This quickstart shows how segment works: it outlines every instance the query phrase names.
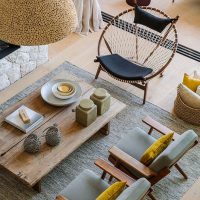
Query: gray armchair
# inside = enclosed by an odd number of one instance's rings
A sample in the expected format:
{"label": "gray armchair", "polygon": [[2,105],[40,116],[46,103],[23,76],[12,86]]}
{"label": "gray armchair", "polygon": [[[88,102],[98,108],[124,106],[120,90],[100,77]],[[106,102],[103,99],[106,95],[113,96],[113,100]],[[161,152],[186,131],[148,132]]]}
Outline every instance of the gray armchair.
{"label": "gray armchair", "polygon": [[57,197],[56,200],[94,200],[105,190],[110,186],[104,179],[107,173],[111,175],[117,179],[118,180],[122,181],[126,181],[127,183],[128,188],[124,190],[121,194],[117,199],[118,200],[141,200],[146,194],[150,192],[150,183],[144,178],[142,178],[136,181],[129,177],[125,174],[111,165],[104,161],[100,159],[99,159],[94,163],[98,166],[104,171],[102,175],[102,177],[100,177],[93,172],[89,170],[85,170],[72,181]]}
{"label": "gray armchair", "polygon": [[[149,134],[143,130],[139,128],[135,128],[128,134],[123,138],[121,140],[117,145],[109,150],[110,154],[109,159],[115,166],[123,171],[130,176],[134,178],[138,178],[145,177],[153,185],[170,173],[170,167],[175,166],[178,171],[183,175],[186,180],[187,176],[178,164],[178,160],[182,158],[186,152],[198,143],[198,138],[197,134],[193,131],[189,130],[180,135],[176,133],[174,133],[173,141],[153,162],[148,166],[143,165],[140,161],[140,159],[145,150],[153,144],[156,139],[150,135],[154,129],[162,134],[166,134],[173,131],[169,129],[163,125],[157,122],[149,117],[148,117],[143,120],[143,122],[150,126]],[[112,175],[110,179],[112,179]]]}

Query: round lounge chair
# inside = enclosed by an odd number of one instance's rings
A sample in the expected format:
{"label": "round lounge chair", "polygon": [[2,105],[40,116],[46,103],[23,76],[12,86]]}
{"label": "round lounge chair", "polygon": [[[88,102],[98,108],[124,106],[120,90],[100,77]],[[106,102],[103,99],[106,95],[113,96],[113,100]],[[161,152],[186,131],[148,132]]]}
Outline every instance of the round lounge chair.
{"label": "round lounge chair", "polygon": [[177,37],[177,33],[175,25],[178,19],[178,15],[176,18],[171,18],[163,12],[155,8],[149,7],[140,7],[136,5],[136,6],[128,10],[126,10],[115,17],[107,24],[100,37],[98,47],[98,55],[94,62],[99,62],[99,66],[95,78],[97,79],[101,70],[106,72],[114,78],[120,81],[129,83],[145,91],[144,92],[143,104],[145,104],[147,91],[148,81],[160,74],[162,76],[164,71],[171,61],[174,56],[177,49],[178,40]]}

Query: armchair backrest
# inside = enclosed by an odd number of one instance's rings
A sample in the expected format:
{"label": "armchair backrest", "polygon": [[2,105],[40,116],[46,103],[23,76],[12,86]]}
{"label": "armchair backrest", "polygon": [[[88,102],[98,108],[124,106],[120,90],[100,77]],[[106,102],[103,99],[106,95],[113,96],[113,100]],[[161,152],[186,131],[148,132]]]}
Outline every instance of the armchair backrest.
{"label": "armchair backrest", "polygon": [[139,200],[143,199],[143,198],[147,193],[151,186],[150,182],[144,178],[140,178],[140,179],[133,183],[131,186],[124,190],[116,200]]}
{"label": "armchair backrest", "polygon": [[189,131],[184,132],[179,138],[174,141],[157,157],[149,167],[156,172],[158,172],[164,168],[168,168],[175,164],[195,143],[198,139],[198,137],[196,133],[192,130],[187,130]]}

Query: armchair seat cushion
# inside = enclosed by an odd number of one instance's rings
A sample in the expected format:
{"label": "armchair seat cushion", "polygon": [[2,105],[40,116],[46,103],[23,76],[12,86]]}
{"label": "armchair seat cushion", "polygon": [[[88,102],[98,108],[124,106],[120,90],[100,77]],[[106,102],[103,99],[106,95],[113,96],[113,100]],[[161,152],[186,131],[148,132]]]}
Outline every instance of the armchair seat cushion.
{"label": "armchair seat cushion", "polygon": [[116,146],[123,151],[139,161],[144,152],[156,141],[156,139],[143,130],[137,127],[135,128],[124,136]]}
{"label": "armchair seat cushion", "polygon": [[179,138],[172,142],[152,163],[149,167],[156,172],[158,172],[164,168],[166,167],[170,167],[180,159],[194,144],[198,139],[198,137],[196,133],[192,130],[188,130],[179,136]]}
{"label": "armchair seat cushion", "polygon": [[120,79],[129,81],[134,80],[145,80],[145,77],[150,74],[151,74],[153,70],[151,68],[147,68],[131,62],[121,56],[117,54],[113,54],[109,55],[101,56],[97,57],[97,60],[107,72],[116,77]]}
{"label": "armchair seat cushion", "polygon": [[60,195],[65,197],[70,200],[92,200],[96,199],[99,195],[100,194],[109,187],[109,184],[103,180],[93,172],[89,170],[85,170],[71,182],[60,194]]}
{"label": "armchair seat cushion", "polygon": [[120,195],[116,200],[138,200],[143,199],[143,198],[148,191],[151,185],[149,181],[148,182],[145,178],[141,178],[134,183],[121,194]]}

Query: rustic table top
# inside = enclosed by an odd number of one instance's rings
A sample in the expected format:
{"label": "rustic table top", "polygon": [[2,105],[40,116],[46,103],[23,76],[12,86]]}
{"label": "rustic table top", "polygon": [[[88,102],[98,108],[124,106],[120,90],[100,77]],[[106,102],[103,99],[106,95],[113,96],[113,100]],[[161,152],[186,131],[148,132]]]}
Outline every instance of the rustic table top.
{"label": "rustic table top", "polygon": [[[54,107],[44,102],[40,95],[40,88],[22,100],[3,112],[0,118],[0,165],[17,177],[26,184],[32,187],[64,159],[97,132],[109,123],[112,118],[113,118],[121,111],[125,108],[125,104],[114,98],[111,98],[111,106],[109,110],[101,116],[98,116],[96,121],[87,127],[83,127],[75,121],[75,113],[72,111],[79,102],[78,102],[67,107]],[[55,147],[51,147],[46,144],[44,137],[41,140],[42,147],[40,153],[32,155],[24,152],[23,145],[24,139],[28,136],[19,130],[3,121],[5,116],[6,116],[22,105],[24,105],[40,113],[45,116],[43,123],[33,132],[40,136],[43,134],[43,130],[56,122],[61,131],[62,139],[60,144]],[[95,89],[93,86],[83,81],[80,84],[83,92],[81,98],[88,98],[92,94]]]}

